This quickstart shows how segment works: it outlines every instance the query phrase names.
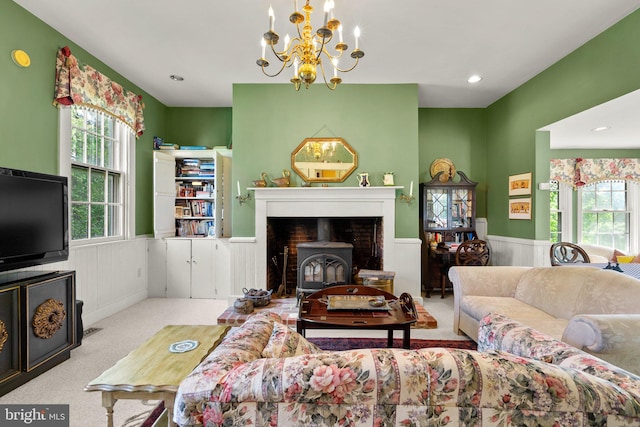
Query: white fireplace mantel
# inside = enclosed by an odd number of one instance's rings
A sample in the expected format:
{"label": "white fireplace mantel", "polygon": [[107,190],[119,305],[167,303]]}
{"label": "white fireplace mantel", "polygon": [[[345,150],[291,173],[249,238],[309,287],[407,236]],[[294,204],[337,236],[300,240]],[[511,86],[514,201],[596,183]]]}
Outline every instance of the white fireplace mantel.
{"label": "white fireplace mantel", "polygon": [[383,217],[383,247],[384,253],[382,270],[396,271],[395,207],[396,197],[396,190],[404,188],[399,186],[383,187],[288,187],[252,188],[255,192],[256,273],[256,283],[266,283],[267,263],[267,218],[275,217]]}

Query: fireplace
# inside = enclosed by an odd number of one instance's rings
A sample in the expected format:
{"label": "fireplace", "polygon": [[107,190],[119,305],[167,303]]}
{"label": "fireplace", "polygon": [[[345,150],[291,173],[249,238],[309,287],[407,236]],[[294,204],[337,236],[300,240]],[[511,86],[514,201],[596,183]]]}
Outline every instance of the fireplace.
{"label": "fireplace", "polygon": [[[377,269],[395,272],[394,289],[396,293],[408,292],[420,300],[420,238],[396,238],[396,209],[406,209],[403,203],[397,206],[396,192],[403,187],[384,187],[290,187],[284,188],[270,187],[253,189],[255,196],[255,238],[243,237],[231,238],[235,262],[233,273],[233,287],[235,294],[240,295],[243,287],[272,287],[283,282],[282,272],[286,270],[286,283],[290,293],[294,293],[297,280],[297,243],[317,241],[317,218],[331,218],[332,230],[331,240],[354,244],[352,274],[356,268]],[[273,227],[278,223],[286,225],[292,222],[295,233],[286,239],[275,238]],[[360,221],[369,221],[368,231],[361,233]],[[283,270],[284,252],[287,252],[287,268]],[[372,239],[375,223],[377,222],[376,239]],[[377,248],[365,243],[377,241]],[[377,261],[377,266],[368,266],[370,261]]]}
{"label": "fireplace", "polygon": [[[353,283],[358,271],[362,269],[380,269],[383,262],[384,247],[383,242],[383,219],[379,217],[322,218],[288,217],[268,217],[267,223],[267,288],[277,291],[281,284],[285,284],[286,295],[294,295],[300,279],[302,261],[317,252],[335,255],[348,261],[344,272],[346,284]],[[333,245],[326,245],[329,241]],[[350,252],[347,256],[344,251]]]}

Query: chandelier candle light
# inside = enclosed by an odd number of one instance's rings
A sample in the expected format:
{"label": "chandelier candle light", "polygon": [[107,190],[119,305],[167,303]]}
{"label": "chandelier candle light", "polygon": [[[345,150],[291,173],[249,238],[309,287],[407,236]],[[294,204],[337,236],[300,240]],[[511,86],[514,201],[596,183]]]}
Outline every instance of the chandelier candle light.
{"label": "chandelier candle light", "polygon": [[[264,74],[270,77],[276,77],[286,68],[294,67],[293,78],[290,80],[298,91],[303,83],[307,89],[316,79],[318,66],[320,68],[324,82],[329,89],[333,90],[343,81],[338,76],[338,72],[348,72],[353,70],[364,55],[363,51],[359,49],[360,29],[356,26],[354,30],[355,42],[355,47],[349,56],[356,61],[350,68],[341,69],[337,63],[349,46],[343,41],[342,26],[339,20],[334,17],[335,0],[326,0],[324,6],[324,23],[314,34],[311,22],[311,15],[313,8],[308,0],[302,8],[304,15],[298,11],[297,0],[294,0],[294,12],[289,16],[289,21],[296,26],[298,36],[291,39],[288,33],[285,37],[282,50],[278,50],[279,35],[274,31],[275,16],[271,5],[269,9],[269,31],[265,32],[261,41],[262,55],[256,62],[261,68]],[[282,64],[279,70],[274,74],[267,73],[266,69],[270,64],[266,57],[266,49],[267,45],[271,47],[272,53]],[[333,71],[333,76],[328,82],[322,59],[328,60]],[[334,47],[334,53],[329,53],[329,44],[332,40],[336,30],[338,34],[338,41]]]}

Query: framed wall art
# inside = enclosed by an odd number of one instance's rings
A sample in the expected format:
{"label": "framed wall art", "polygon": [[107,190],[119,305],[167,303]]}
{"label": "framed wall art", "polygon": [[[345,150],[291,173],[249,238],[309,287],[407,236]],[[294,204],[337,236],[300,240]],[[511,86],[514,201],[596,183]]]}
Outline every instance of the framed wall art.
{"label": "framed wall art", "polygon": [[532,198],[515,198],[509,200],[509,219],[524,220],[531,220],[532,216]]}
{"label": "framed wall art", "polygon": [[509,196],[514,196],[531,195],[532,177],[531,172],[521,174],[509,176]]}

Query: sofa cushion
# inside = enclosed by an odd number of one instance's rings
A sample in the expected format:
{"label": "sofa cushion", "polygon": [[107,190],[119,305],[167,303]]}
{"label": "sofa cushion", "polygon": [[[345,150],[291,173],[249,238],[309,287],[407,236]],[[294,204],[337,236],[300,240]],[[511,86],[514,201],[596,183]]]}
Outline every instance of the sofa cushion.
{"label": "sofa cushion", "polygon": [[271,336],[267,344],[262,351],[262,356],[266,358],[277,358],[295,356],[303,354],[309,354],[321,352],[322,350],[314,344],[308,341],[301,335],[287,326],[278,322],[274,322]]}
{"label": "sofa cushion", "polygon": [[491,313],[500,313],[508,317],[519,321],[529,325],[535,325],[536,328],[558,339],[560,339],[569,320],[557,318],[535,307],[521,301],[515,298],[507,297],[499,297],[477,296],[467,295],[461,301],[461,310],[479,321],[479,320]]}
{"label": "sofa cushion", "polygon": [[[595,267],[573,267],[558,266],[550,268],[534,268],[524,274],[519,281],[515,294],[515,298],[523,302],[539,309],[554,317],[569,320],[575,313],[575,305],[584,283],[590,275],[599,270]],[[532,326],[537,327],[536,323],[527,323]]]}

